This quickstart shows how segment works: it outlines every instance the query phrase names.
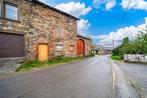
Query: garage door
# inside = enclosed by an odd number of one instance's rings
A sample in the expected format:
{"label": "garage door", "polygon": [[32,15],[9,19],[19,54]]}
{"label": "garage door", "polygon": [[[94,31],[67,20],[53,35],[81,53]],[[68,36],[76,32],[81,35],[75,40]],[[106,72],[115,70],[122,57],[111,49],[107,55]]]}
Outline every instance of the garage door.
{"label": "garage door", "polygon": [[24,48],[23,35],[17,34],[2,33],[0,31],[0,58],[4,58],[19,57],[23,57],[24,51],[22,50],[24,50],[23,46]]}

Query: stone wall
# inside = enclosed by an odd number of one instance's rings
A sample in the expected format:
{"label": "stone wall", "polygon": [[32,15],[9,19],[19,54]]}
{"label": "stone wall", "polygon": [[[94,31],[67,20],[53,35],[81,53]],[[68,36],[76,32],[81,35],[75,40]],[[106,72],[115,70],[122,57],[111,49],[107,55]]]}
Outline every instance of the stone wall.
{"label": "stone wall", "polygon": [[[37,57],[37,48],[36,48],[39,43],[47,43],[49,47],[49,57],[51,58],[59,55],[70,56],[76,56],[76,40],[77,24],[77,20],[69,16],[65,15],[62,13],[55,11],[54,10],[42,5],[33,3],[26,0],[18,0],[18,7],[19,13],[18,11],[19,17],[18,21],[13,21],[6,19],[0,19],[0,32],[15,33],[20,33],[24,35],[25,47],[25,58],[28,59],[36,59]],[[56,48],[59,43],[62,45],[62,50],[58,51],[57,50]],[[74,49],[71,51],[72,50],[68,50],[71,45]]]}
{"label": "stone wall", "polygon": [[85,51],[85,55],[88,56],[90,54],[92,45],[92,40],[90,39],[85,39],[85,45],[86,43]]}
{"label": "stone wall", "polygon": [[127,62],[134,62],[147,63],[147,55],[137,54],[125,54],[124,56],[124,60]]}
{"label": "stone wall", "polygon": [[3,73],[15,72],[17,68],[18,69],[19,68],[21,64],[20,64],[23,60],[24,59],[20,57],[18,58],[10,58],[12,59],[8,58],[0,59],[0,74]]}

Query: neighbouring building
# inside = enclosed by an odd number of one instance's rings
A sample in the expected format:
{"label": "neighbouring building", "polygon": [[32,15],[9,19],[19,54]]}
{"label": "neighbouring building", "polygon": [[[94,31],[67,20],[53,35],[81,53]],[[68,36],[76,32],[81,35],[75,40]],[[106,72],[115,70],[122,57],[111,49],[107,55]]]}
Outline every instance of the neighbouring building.
{"label": "neighbouring building", "polygon": [[84,35],[77,34],[77,55],[80,56],[88,56],[90,54],[92,46],[92,41],[90,37],[82,36]]}
{"label": "neighbouring building", "polygon": [[[37,59],[41,61],[44,61],[57,56],[61,56],[74,57],[82,55],[88,55],[90,50],[91,44],[91,39],[77,35],[77,20],[79,19],[71,15],[61,11],[55,8],[45,4],[37,0],[0,0],[0,59],[7,58],[12,58],[21,59],[23,58],[28,60],[32,60]],[[79,44],[80,43],[84,44],[81,46],[83,50],[79,50]]]}
{"label": "neighbouring building", "polygon": [[113,47],[104,47],[100,45],[94,45],[92,49],[92,51],[93,53],[102,55],[111,54],[111,53],[113,49]]}

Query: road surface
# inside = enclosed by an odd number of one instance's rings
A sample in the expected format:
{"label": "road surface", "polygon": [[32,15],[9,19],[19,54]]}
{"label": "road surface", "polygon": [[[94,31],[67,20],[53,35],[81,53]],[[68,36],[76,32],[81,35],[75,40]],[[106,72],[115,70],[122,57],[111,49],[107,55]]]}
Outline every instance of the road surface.
{"label": "road surface", "polygon": [[125,77],[130,81],[131,81],[132,84],[138,92],[139,93],[142,95],[139,95],[143,97],[141,98],[147,98],[147,65],[143,64],[131,64],[119,62],[117,62],[117,63],[121,69],[125,74]]}
{"label": "road surface", "polygon": [[114,61],[110,60],[108,56],[97,56],[89,58],[81,61],[65,64],[54,68],[37,70],[36,71],[19,74],[5,78],[0,79],[0,98],[141,98],[136,91],[129,83],[130,81],[125,78],[124,72]]}

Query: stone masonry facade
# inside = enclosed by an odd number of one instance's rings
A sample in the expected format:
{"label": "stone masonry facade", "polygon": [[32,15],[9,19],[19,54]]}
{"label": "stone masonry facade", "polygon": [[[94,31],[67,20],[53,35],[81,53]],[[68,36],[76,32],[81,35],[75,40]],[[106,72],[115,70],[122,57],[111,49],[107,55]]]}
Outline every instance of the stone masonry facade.
{"label": "stone masonry facade", "polygon": [[[18,0],[18,21],[13,21],[6,19],[0,19],[0,32],[7,33],[23,34],[24,38],[24,57],[27,59],[37,59],[37,45],[40,43],[44,43],[48,44],[49,50],[49,58],[52,58],[56,56],[62,56],[60,55],[71,57],[76,57],[76,51],[77,31],[77,19],[74,17],[67,14],[63,12],[63,13],[59,11],[40,2],[33,2],[33,0],[23,0]],[[34,1],[38,1],[36,0],[34,0]],[[85,43],[88,44],[90,43]]]}

